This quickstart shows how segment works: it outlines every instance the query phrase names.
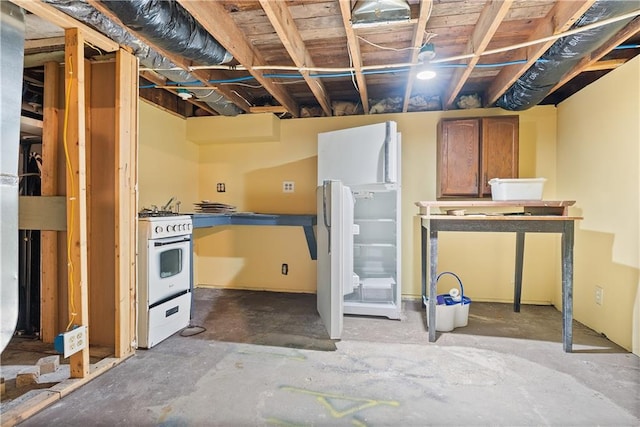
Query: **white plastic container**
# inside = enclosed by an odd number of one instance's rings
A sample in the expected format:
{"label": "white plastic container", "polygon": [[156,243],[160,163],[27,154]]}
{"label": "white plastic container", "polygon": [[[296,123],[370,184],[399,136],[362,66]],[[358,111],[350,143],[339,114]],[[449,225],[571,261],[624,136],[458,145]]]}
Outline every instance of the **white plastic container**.
{"label": "white plastic container", "polygon": [[470,306],[470,302],[463,303],[457,304],[455,306],[456,308],[454,322],[454,327],[463,327],[467,326],[468,322],[469,310]]}
{"label": "white plastic container", "polygon": [[[459,304],[451,305],[438,304],[436,307],[436,331],[444,332],[448,332],[453,330],[456,326],[456,314],[459,309],[460,305]],[[427,328],[429,325],[429,306],[427,302],[426,306],[426,310]]]}
{"label": "white plastic container", "polygon": [[494,178],[488,181],[491,186],[492,198],[494,200],[502,201],[525,200],[542,200],[542,196],[545,178],[531,178],[509,179]]}

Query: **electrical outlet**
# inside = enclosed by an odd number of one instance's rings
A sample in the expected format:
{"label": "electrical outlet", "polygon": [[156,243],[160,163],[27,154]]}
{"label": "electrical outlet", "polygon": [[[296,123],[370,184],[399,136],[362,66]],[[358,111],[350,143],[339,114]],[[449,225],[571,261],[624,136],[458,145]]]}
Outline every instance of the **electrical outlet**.
{"label": "electrical outlet", "polygon": [[225,183],[217,183],[216,188],[218,193],[219,192],[224,192],[226,191],[225,187]]}
{"label": "electrical outlet", "polygon": [[293,193],[295,188],[295,183],[292,181],[283,181],[283,186],[282,191],[286,193]]}
{"label": "electrical outlet", "polygon": [[595,299],[595,303],[598,305],[602,305],[603,303],[604,291],[602,287],[598,286],[596,286],[595,289],[595,296],[594,294]]}
{"label": "electrical outlet", "polygon": [[83,349],[87,346],[87,326],[80,326],[62,334],[63,335],[64,353],[63,351],[64,359],[75,353]]}

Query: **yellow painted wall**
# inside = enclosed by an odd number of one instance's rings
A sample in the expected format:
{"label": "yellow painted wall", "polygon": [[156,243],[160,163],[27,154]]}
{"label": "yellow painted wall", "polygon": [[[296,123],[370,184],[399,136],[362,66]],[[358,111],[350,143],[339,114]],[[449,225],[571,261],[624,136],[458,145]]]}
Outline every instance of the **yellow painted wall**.
{"label": "yellow painted wall", "polygon": [[[606,75],[559,105],[558,110],[558,140],[557,155],[558,171],[557,190],[560,197],[570,195],[578,201],[574,213],[585,216],[576,231],[574,302],[575,318],[591,328],[606,335],[613,341],[640,355],[640,285],[639,281],[640,255],[640,56],[635,59]],[[596,285],[604,290],[603,305],[597,305],[594,298]]]}
{"label": "yellow painted wall", "polygon": [[[520,114],[520,177],[546,177],[544,199],[569,199],[578,201],[572,213],[586,218],[576,226],[574,307],[575,319],[604,334],[623,347],[640,354],[639,230],[640,192],[640,58],[636,58],[562,103],[559,107],[535,107]],[[514,114],[499,109],[282,120],[272,127],[268,136],[258,135],[260,142],[252,142],[245,117],[198,118],[198,129],[188,127],[193,119],[183,120],[142,102],[140,106],[139,206],[163,203],[175,194],[183,203],[183,211],[192,211],[192,203],[206,198],[236,205],[240,211],[291,213],[315,213],[316,153],[317,133],[395,119],[402,134],[403,259],[402,257],[403,295],[417,297],[420,293],[419,232],[414,201],[435,199],[436,127],[439,118]],[[196,231],[196,281],[198,285],[315,293],[315,260],[311,262],[302,230],[294,227],[246,227],[221,227]],[[511,301],[515,238],[507,235],[441,233],[440,270],[453,270],[462,277],[466,292],[476,301]],[[559,239],[552,235],[528,235],[526,240],[523,303],[560,303]],[[596,284],[604,289],[604,305],[595,306],[594,293]],[[283,180],[295,181],[296,191],[292,194],[281,193]],[[280,275],[280,264],[289,263],[289,276]],[[226,193],[215,192],[217,182],[226,183]],[[190,131],[196,133],[197,144],[186,139]],[[438,291],[446,291],[452,283],[444,282]]]}
{"label": "yellow painted wall", "polygon": [[149,208],[154,204],[159,207],[167,203],[173,195],[181,202],[180,210],[186,212],[192,212],[194,202],[198,202],[198,146],[186,140],[186,120],[170,114],[144,101],[140,105],[139,156],[139,171],[138,175],[139,205],[140,209]]}
{"label": "yellow painted wall", "polygon": [[[436,155],[436,127],[440,118],[514,114],[500,109],[480,110],[281,120],[279,141],[273,142],[246,142],[249,125],[243,124],[243,117],[226,118],[222,117],[187,119],[187,134],[200,144],[199,182],[200,198],[233,204],[241,211],[277,213],[315,213],[317,133],[391,120],[395,120],[402,135],[402,262],[403,292],[405,296],[420,297],[419,229],[414,201],[435,199]],[[316,273],[315,262],[310,259],[302,229],[285,227],[223,227],[195,231],[199,286],[279,290],[299,292],[315,292]],[[498,234],[442,233],[440,247],[440,270],[453,270],[462,277],[467,294],[477,300],[510,302],[513,298],[513,280],[515,236]],[[546,199],[555,199],[556,111],[554,107],[537,107],[520,114],[520,172],[522,177],[547,177],[544,195]],[[526,238],[523,302],[550,304],[560,280],[559,239],[553,235],[533,235]],[[287,195],[281,191],[284,180],[295,181],[295,192]],[[281,263],[289,263],[289,276],[280,274]],[[225,183],[227,192],[216,193],[217,182]],[[442,291],[448,290],[452,283],[440,283]],[[210,126],[202,125],[205,120],[210,120]],[[226,135],[222,140],[216,135]]]}

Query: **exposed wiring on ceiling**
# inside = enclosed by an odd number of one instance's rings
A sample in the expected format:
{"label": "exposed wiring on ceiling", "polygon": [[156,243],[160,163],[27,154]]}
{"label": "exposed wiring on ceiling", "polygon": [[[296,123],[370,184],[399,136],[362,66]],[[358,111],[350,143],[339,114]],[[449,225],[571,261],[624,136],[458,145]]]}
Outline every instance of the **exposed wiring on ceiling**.
{"label": "exposed wiring on ceiling", "polygon": [[[207,83],[222,85],[240,85],[255,88],[259,88],[263,85],[249,85],[241,82],[256,79],[250,75],[231,79],[215,80],[211,80]],[[293,82],[274,82],[277,84],[293,84],[306,83],[300,74],[264,74],[263,77],[277,79],[297,79]],[[403,73],[411,71],[411,67],[406,65],[400,68],[381,70],[370,69],[361,71],[363,75],[369,75]],[[494,68],[526,63],[526,60],[515,60],[505,62],[481,64],[476,64],[476,68]],[[340,72],[336,73],[329,73],[309,74],[308,77],[317,79],[326,78],[333,78],[350,77],[354,75],[350,72]],[[172,82],[167,82],[167,84],[175,84],[181,87],[190,88],[195,88],[204,87],[202,82],[194,80],[194,81],[178,83]],[[463,68],[467,66],[466,64],[436,64],[434,68],[444,69],[449,68]],[[141,89],[160,87],[162,85],[151,84],[149,85],[140,86]]]}
{"label": "exposed wiring on ceiling", "polygon": [[[510,51],[546,42],[556,40],[563,37],[576,34],[640,15],[640,8],[638,10],[583,26],[570,30],[542,38],[521,43],[478,53],[472,53],[433,60],[430,64],[435,65],[450,62],[473,58],[479,56],[485,56]],[[202,69],[213,69],[230,71],[234,70],[245,71],[257,70],[292,71],[303,72],[301,71],[319,72],[345,72],[354,73],[355,71],[351,57],[351,53],[348,49],[350,60],[349,67],[338,68],[318,67],[302,67],[270,65],[254,66],[249,68],[242,66],[233,66],[233,67],[221,65],[209,66],[197,66],[189,67],[187,71],[192,71]],[[390,64],[367,66],[361,68],[363,72],[367,70],[380,70],[407,67],[413,67],[419,64],[411,63],[397,63],[395,64]],[[141,71],[147,70],[156,71],[168,71],[183,70],[177,66],[176,68],[157,70],[145,68],[140,68]],[[425,45],[429,40],[428,38]]]}
{"label": "exposed wiring on ceiling", "polygon": [[384,50],[399,51],[397,52],[409,50],[418,51],[422,49],[425,45],[429,43],[431,39],[437,35],[437,34],[429,32],[425,30],[424,33],[426,36],[425,40],[420,46],[414,47],[411,46],[402,48],[396,48],[385,46],[380,45],[370,41],[361,36],[357,36],[357,38],[374,47]]}
{"label": "exposed wiring on ceiling", "polygon": [[[199,99],[206,98],[212,95],[215,91],[215,89],[211,89],[208,94],[204,95],[197,95],[196,97]],[[224,96],[222,95],[216,100],[211,102],[217,102],[221,100]]]}
{"label": "exposed wiring on ceiling", "polygon": [[379,49],[385,50],[398,51],[396,52],[411,50],[419,50],[423,47],[422,46],[414,47],[412,46],[400,48],[396,48],[384,46],[375,43],[368,40],[361,36],[357,36],[358,39],[363,41],[368,44]]}
{"label": "exposed wiring on ceiling", "polygon": [[351,72],[350,70],[351,81],[357,93],[360,94],[360,90],[355,77],[356,77],[356,71],[353,66],[353,59],[351,51],[351,49],[348,43],[347,44],[347,51],[349,59],[349,68],[353,70]]}
{"label": "exposed wiring on ceiling", "polygon": [[254,105],[252,104],[246,99],[236,91],[234,90],[230,91],[246,102],[250,107]]}
{"label": "exposed wiring on ceiling", "polygon": [[99,56],[103,56],[105,53],[100,49],[91,43],[85,40],[84,43],[92,49],[98,52]]}
{"label": "exposed wiring on ceiling", "polygon": [[287,85],[302,84],[306,84],[306,81],[303,79],[298,79],[300,80],[292,81],[275,81],[272,83],[279,85]]}
{"label": "exposed wiring on ceiling", "polygon": [[591,30],[603,26],[640,15],[640,9],[635,10],[635,11],[586,25],[570,30],[538,39],[517,44],[501,48],[489,50],[479,53],[473,53],[431,61],[431,64],[454,61],[472,58],[478,56],[485,56],[522,48],[538,44],[559,39],[568,36]]}
{"label": "exposed wiring on ceiling", "polygon": [[[245,83],[222,83],[219,85],[232,85],[246,87],[254,89],[259,89],[265,87],[261,84],[253,85]],[[299,81],[300,82],[273,82],[276,84],[294,84],[302,82],[305,83],[304,79]]]}

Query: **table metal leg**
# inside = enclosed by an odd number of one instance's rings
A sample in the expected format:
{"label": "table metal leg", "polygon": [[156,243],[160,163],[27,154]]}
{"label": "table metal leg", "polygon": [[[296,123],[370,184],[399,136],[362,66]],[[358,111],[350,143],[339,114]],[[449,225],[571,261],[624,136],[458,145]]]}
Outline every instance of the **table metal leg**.
{"label": "table metal leg", "polygon": [[515,263],[514,294],[514,312],[520,312],[521,295],[522,287],[523,265],[524,246],[525,238],[525,232],[516,232],[516,258]]}
{"label": "table metal leg", "polygon": [[565,221],[563,229],[562,240],[562,302],[563,328],[562,332],[563,348],[565,352],[572,352],[572,329],[573,307],[573,256],[574,234],[574,226],[573,221]]}
{"label": "table metal leg", "polygon": [[428,232],[427,228],[421,225],[421,295],[426,297],[427,269],[427,256]]}
{"label": "table metal leg", "polygon": [[437,273],[437,262],[438,232],[436,231],[430,230],[430,269],[429,292],[429,298],[428,302],[429,306],[428,320],[429,328],[428,326],[429,342],[435,342],[436,338],[436,297],[437,291],[436,287]]}

